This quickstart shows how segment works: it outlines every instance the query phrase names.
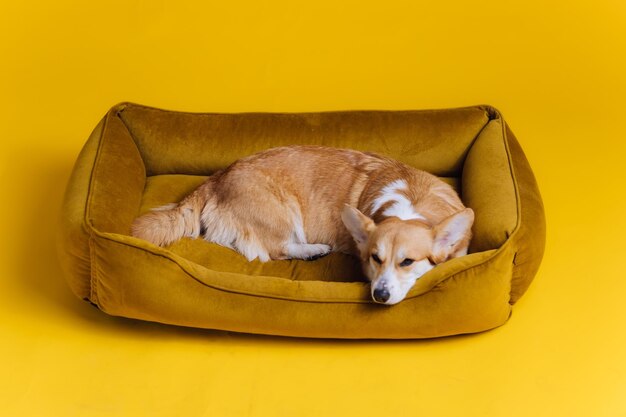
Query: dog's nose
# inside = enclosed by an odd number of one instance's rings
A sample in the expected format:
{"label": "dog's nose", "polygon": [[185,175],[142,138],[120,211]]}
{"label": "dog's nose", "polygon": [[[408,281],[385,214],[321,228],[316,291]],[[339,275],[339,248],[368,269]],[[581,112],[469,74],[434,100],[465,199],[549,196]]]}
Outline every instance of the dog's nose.
{"label": "dog's nose", "polygon": [[390,296],[390,295],[389,291],[385,288],[376,288],[373,293],[374,300],[381,303],[384,303],[389,300]]}

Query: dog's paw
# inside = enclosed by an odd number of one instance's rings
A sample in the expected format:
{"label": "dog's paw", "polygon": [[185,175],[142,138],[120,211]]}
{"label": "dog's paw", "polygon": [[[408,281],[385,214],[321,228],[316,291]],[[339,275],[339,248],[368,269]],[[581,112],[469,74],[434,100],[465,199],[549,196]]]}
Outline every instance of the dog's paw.
{"label": "dog's paw", "polygon": [[287,246],[288,251],[287,252],[288,258],[292,259],[313,260],[318,259],[329,254],[332,250],[331,246],[324,244],[310,244],[307,243],[303,244],[291,244]]}
{"label": "dog's paw", "polygon": [[307,256],[303,257],[304,260],[311,261],[321,258],[330,254],[332,249],[329,245],[323,244],[308,244],[307,251]]}
{"label": "dog's paw", "polygon": [[329,249],[327,252],[316,254],[308,257],[303,260],[309,261],[313,261],[321,258],[326,256],[330,254],[331,252]]}

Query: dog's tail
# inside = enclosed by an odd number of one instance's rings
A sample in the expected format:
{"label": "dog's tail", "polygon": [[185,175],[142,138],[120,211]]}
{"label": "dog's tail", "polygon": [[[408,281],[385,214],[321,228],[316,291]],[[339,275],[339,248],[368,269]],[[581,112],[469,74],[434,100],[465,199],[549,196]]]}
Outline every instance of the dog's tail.
{"label": "dog's tail", "polygon": [[143,215],[135,219],[131,227],[131,235],[148,241],[159,246],[166,246],[184,237],[188,237],[197,238],[201,233],[202,228],[201,221],[202,212],[212,187],[212,183],[208,181],[179,203],[170,204],[152,209],[149,213]]}

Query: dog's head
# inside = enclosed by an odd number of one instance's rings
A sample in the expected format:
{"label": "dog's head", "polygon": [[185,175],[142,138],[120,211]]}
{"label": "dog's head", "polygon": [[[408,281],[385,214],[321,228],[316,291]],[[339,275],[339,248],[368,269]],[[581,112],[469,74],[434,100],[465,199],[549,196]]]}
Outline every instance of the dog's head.
{"label": "dog's head", "polygon": [[371,291],[374,301],[390,305],[400,302],[419,278],[438,264],[456,256],[466,253],[471,236],[471,228],[474,218],[473,210],[467,208],[445,219],[437,225],[432,226],[420,220],[402,220],[396,217],[389,217],[377,224],[354,207],[346,206],[342,214],[342,220],[355,242],[361,257],[364,272],[371,281]]}

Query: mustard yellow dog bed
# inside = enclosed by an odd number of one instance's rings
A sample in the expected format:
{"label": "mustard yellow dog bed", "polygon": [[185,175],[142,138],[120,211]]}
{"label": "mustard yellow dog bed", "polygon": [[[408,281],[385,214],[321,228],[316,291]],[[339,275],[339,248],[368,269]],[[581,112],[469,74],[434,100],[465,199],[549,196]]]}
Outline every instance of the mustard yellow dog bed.
{"label": "mustard yellow dog bed", "polygon": [[[483,331],[504,324],[510,316],[511,306],[524,293],[538,269],[544,249],[545,223],[542,203],[533,174],[519,144],[497,110],[487,106],[427,111],[358,111],[307,113],[196,114],[168,111],[127,103],[113,107],[91,134],[74,167],[64,202],[60,258],[73,293],[109,314],[178,325],[276,335],[342,338],[425,338]],[[313,144],[378,152],[437,175],[456,187],[466,205],[475,211],[474,237],[468,255],[441,264],[423,276],[400,304],[390,307],[371,303],[368,284],[364,282],[358,260],[336,253],[315,261],[295,261],[248,262],[238,253],[200,239],[185,239],[164,249],[130,236],[130,225],[136,216],[156,206],[177,201],[204,181],[205,177],[242,157],[264,149],[289,144]]]}

